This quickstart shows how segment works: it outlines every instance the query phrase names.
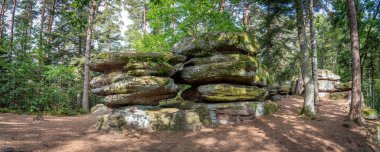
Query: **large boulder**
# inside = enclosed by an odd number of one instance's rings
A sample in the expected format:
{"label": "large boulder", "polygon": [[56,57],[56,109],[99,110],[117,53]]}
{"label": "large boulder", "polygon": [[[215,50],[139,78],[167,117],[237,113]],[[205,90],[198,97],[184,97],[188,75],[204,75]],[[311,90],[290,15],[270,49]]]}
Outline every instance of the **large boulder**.
{"label": "large boulder", "polygon": [[323,92],[335,92],[338,90],[335,87],[336,81],[324,80],[318,80],[318,91]]}
{"label": "large boulder", "polygon": [[352,89],[352,81],[348,81],[350,82],[343,83],[339,82],[335,83],[334,87],[339,91],[348,91]]}
{"label": "large boulder", "polygon": [[131,105],[159,105],[159,101],[162,100],[169,99],[174,97],[177,95],[176,91],[164,88],[162,88],[150,92],[144,91],[134,93],[126,94],[121,94],[109,95],[105,97],[105,104],[109,107],[117,107]]}
{"label": "large boulder", "polygon": [[244,84],[251,85],[259,82],[256,81],[256,74],[257,66],[255,63],[247,61],[238,61],[236,62],[227,62],[213,63],[186,67],[179,71],[179,76],[185,83],[195,85],[199,84],[212,83],[231,83]]}
{"label": "large boulder", "polygon": [[367,107],[365,107],[361,109],[362,115],[365,119],[374,120],[378,119],[379,116],[378,115],[377,111],[374,109]]}
{"label": "large boulder", "polygon": [[168,64],[173,65],[184,62],[186,58],[186,57],[180,55],[176,55],[169,53],[146,52],[103,52],[94,56],[91,60],[89,64],[90,68],[92,71],[109,73],[109,72],[119,70],[124,70],[125,66],[129,63],[144,62],[162,64]]}
{"label": "large boulder", "polygon": [[207,126],[223,124],[237,124],[251,120],[257,116],[275,113],[279,109],[278,105],[272,102],[244,102],[222,103],[212,103],[214,104],[199,103],[188,101],[183,101],[184,105],[181,107],[167,107],[163,108],[155,106],[130,106],[114,109],[111,114],[99,116],[95,128],[102,130],[120,130],[124,127],[142,129],[165,130],[190,131],[199,130],[202,126]]}
{"label": "large boulder", "polygon": [[[96,125],[98,130],[109,130],[109,128],[121,129],[124,127],[132,127],[138,129],[163,130],[189,131],[194,131],[199,130],[202,126],[199,116],[196,112],[189,110],[181,110],[177,108],[165,108],[163,109],[155,107],[149,106],[132,106],[128,107],[124,107],[113,110],[113,114],[109,115],[105,115],[99,118]],[[123,123],[117,123],[117,126],[112,124],[109,120],[114,120],[108,118],[113,118],[116,117],[117,122],[121,121]]]}
{"label": "large boulder", "polygon": [[334,81],[338,81],[340,80],[340,76],[335,74],[329,70],[322,69],[318,69],[318,80],[327,80]]}
{"label": "large boulder", "polygon": [[190,57],[202,57],[209,56],[217,54],[234,54],[238,53],[256,55],[257,53],[257,47],[253,39],[249,38],[248,34],[240,33],[215,32],[217,33],[208,33],[197,36],[187,37],[175,44],[173,50],[174,53]]}
{"label": "large boulder", "polygon": [[95,94],[101,95],[106,96],[104,95],[123,94],[137,93],[141,94],[142,93],[153,94],[156,92],[166,92],[175,93],[179,90],[177,86],[171,78],[165,77],[145,76],[141,76],[143,77],[125,77],[124,80],[119,81],[108,85],[92,89],[91,91]]}
{"label": "large boulder", "polygon": [[191,100],[199,100],[209,102],[226,102],[249,101],[259,101],[265,99],[268,93],[265,89],[259,88],[255,86],[240,85],[232,84],[211,84],[207,85],[203,85],[199,86],[195,89],[191,88],[183,92],[183,98]]}

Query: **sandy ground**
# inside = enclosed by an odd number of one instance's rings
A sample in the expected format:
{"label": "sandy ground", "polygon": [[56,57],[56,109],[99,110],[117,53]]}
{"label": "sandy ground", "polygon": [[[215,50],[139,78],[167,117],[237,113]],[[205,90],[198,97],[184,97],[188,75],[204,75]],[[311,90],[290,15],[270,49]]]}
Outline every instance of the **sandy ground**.
{"label": "sandy ground", "polygon": [[212,128],[205,128],[198,132],[140,131],[134,132],[128,131],[124,134],[117,134],[98,132],[91,129],[91,125],[96,121],[91,116],[87,115],[75,117],[58,117],[44,116],[44,120],[40,121],[33,121],[33,116],[27,115],[5,114],[0,114],[0,146],[4,151],[8,146],[20,151],[77,151],[84,152],[89,151],[93,152],[114,151],[160,151],[164,152],[169,151],[279,151],[299,152],[324,151],[341,151],[366,152],[377,151],[376,147],[366,142],[366,130],[362,127],[347,128],[342,126],[349,107],[342,101],[322,100],[320,109],[320,118],[312,120],[298,115],[302,105],[302,97],[291,96],[278,102],[281,107],[280,111],[273,115],[260,117],[251,122],[239,125],[229,126],[220,126]]}

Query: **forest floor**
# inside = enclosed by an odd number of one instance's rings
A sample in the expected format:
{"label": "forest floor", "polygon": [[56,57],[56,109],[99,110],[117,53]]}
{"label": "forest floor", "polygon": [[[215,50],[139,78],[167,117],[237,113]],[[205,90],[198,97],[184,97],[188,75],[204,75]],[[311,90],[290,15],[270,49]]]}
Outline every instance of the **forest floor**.
{"label": "forest floor", "polygon": [[336,101],[324,99],[321,101],[320,116],[316,119],[312,120],[298,115],[303,103],[303,98],[296,96],[290,96],[277,102],[281,106],[280,111],[272,115],[259,117],[251,122],[238,125],[228,126],[221,126],[209,128],[204,128],[197,132],[146,131],[136,131],[130,130],[125,132],[125,134],[117,134],[98,132],[91,129],[91,125],[95,124],[95,119],[89,115],[78,116],[74,117],[62,117],[44,116],[44,120],[38,121],[33,121],[33,115],[21,115],[4,113],[0,114],[0,148],[5,151],[8,148],[13,148],[18,151],[78,151],[82,152],[89,151],[93,152],[112,151],[214,151],[286,151],[295,152],[318,151],[341,151],[364,152],[378,151],[378,147],[369,144],[366,139],[367,132],[365,128],[356,126],[349,128],[343,126],[344,121],[348,112],[348,105],[343,101]]}

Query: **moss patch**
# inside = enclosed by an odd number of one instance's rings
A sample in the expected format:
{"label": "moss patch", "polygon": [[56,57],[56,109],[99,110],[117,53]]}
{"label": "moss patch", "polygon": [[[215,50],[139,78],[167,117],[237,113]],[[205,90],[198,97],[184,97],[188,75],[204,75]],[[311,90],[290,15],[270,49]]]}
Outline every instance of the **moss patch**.
{"label": "moss patch", "polygon": [[268,114],[272,114],[278,111],[279,110],[279,106],[275,103],[271,102],[267,102],[267,104],[266,102],[264,108],[266,116]]}
{"label": "moss patch", "polygon": [[371,120],[378,119],[378,112],[374,109],[367,107],[361,109],[362,114],[365,119],[369,119]]}

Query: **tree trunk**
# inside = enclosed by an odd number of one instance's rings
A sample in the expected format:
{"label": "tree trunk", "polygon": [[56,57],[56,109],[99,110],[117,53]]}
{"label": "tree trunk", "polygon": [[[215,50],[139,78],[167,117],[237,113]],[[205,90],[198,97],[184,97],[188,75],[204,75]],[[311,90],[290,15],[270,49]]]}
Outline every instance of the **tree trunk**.
{"label": "tree trunk", "polygon": [[51,3],[49,8],[48,9],[49,16],[48,17],[48,23],[46,39],[46,48],[45,57],[47,62],[50,63],[49,54],[51,50],[51,44],[50,46],[51,40],[51,33],[54,20],[55,9],[56,1],[57,0],[51,0],[50,3]]}
{"label": "tree trunk", "polygon": [[219,12],[224,12],[225,8],[225,3],[226,5],[225,0],[220,0],[219,7]]}
{"label": "tree trunk", "polygon": [[9,59],[12,60],[13,56],[13,45],[14,29],[14,22],[15,12],[17,5],[16,7],[17,3],[17,0],[13,0],[13,4],[12,2],[13,7],[12,9],[11,24],[10,39],[10,46]]}
{"label": "tree trunk", "polygon": [[298,79],[297,78],[295,93],[297,95],[302,95],[304,90],[304,86],[302,74],[301,73]]}
{"label": "tree trunk", "polygon": [[304,12],[301,0],[295,0],[296,13],[297,17],[297,26],[300,49],[302,54],[302,64],[301,62],[302,68],[302,74],[305,88],[304,99],[304,104],[301,113],[302,114],[306,116],[315,116],[316,114],[314,106],[314,84],[311,77],[312,76],[312,72],[309,68],[310,65],[309,60],[309,54],[306,35],[305,22],[303,12]]}
{"label": "tree trunk", "polygon": [[4,15],[8,7],[8,5],[6,5],[7,1],[8,0],[2,0],[1,6],[0,17],[0,39],[4,38],[3,37],[3,32],[4,26],[3,28],[4,24]]}
{"label": "tree trunk", "polygon": [[313,78],[314,88],[314,102],[316,110],[318,111],[319,107],[318,84],[318,66],[317,53],[316,34],[315,36],[316,31],[314,23],[313,2],[314,4],[313,0],[309,0],[309,16],[310,22],[309,20],[310,28],[310,34],[311,48],[313,52],[312,69]]}
{"label": "tree trunk", "polygon": [[28,10],[28,17],[29,21],[28,34],[30,36],[32,35],[32,31],[33,21],[33,14],[32,16],[33,12],[33,8],[34,2],[32,1],[30,1],[30,4]]}
{"label": "tree trunk", "polygon": [[78,57],[82,56],[82,41],[83,37],[82,36],[78,36]]}
{"label": "tree trunk", "polygon": [[146,19],[147,11],[146,1],[144,1],[144,5],[143,16],[143,35],[146,35],[147,23]]}
{"label": "tree trunk", "polygon": [[370,87],[371,93],[370,93],[371,95],[371,108],[374,109],[375,109],[375,92],[374,88],[375,84],[374,79],[374,55],[372,51],[371,56],[370,72],[370,78],[371,76],[370,81],[371,79],[370,85],[371,89]]}
{"label": "tree trunk", "polygon": [[361,124],[363,123],[361,115],[361,68],[360,63],[359,44],[358,27],[356,18],[357,14],[354,0],[347,0],[348,6],[348,14],[350,33],[351,42],[352,60],[352,80],[353,78],[352,85],[352,98],[351,102],[350,111],[348,115],[349,120]]}
{"label": "tree trunk", "polygon": [[91,0],[90,5],[90,14],[88,18],[88,26],[86,34],[86,41],[85,58],[84,77],[83,97],[82,100],[82,108],[86,110],[87,112],[89,109],[89,83],[90,79],[89,70],[89,64],[91,49],[91,41],[93,26],[94,19],[97,5],[96,0]]}
{"label": "tree trunk", "polygon": [[235,14],[234,13],[235,9],[234,11],[234,6],[235,5],[231,4],[231,15],[230,13],[231,17],[234,17]]}
{"label": "tree trunk", "polygon": [[42,8],[41,13],[40,28],[39,37],[39,41],[38,58],[38,78],[41,82],[42,80],[42,72],[43,56],[43,32],[45,16],[46,0],[43,0]]}
{"label": "tree trunk", "polygon": [[250,3],[247,2],[244,7],[243,21],[243,25],[244,25],[246,29],[249,24],[249,21],[250,17],[249,19],[250,9]]}

